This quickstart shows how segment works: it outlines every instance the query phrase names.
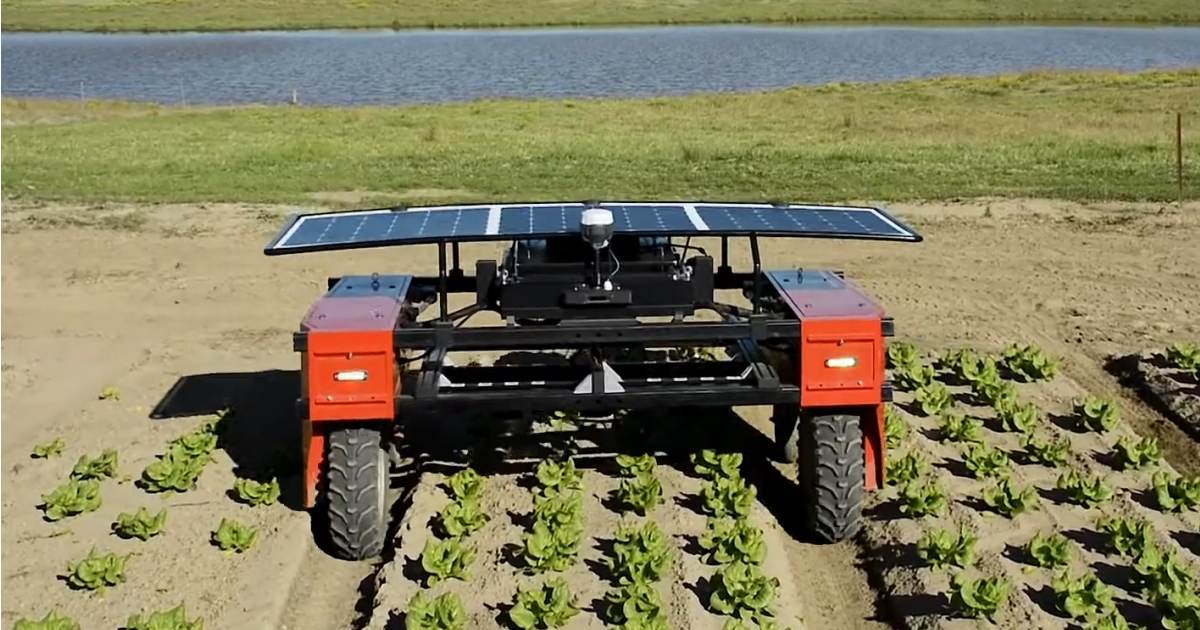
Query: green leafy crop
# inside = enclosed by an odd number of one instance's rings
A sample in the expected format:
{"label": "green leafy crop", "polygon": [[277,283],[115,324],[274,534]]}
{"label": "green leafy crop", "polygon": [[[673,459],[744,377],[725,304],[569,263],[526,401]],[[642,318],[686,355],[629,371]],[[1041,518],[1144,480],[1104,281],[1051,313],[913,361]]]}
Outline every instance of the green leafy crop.
{"label": "green leafy crop", "polygon": [[1153,485],[1158,504],[1162,510],[1170,512],[1196,509],[1200,504],[1200,476],[1190,477],[1174,476],[1166,471],[1160,471],[1152,476]]}
{"label": "green leafy crop", "polygon": [[579,490],[565,490],[561,491],[549,491],[544,494],[534,494],[534,516],[536,520],[542,521],[551,526],[581,523],[582,497]]}
{"label": "green leafy crop", "polygon": [[959,442],[978,442],[982,441],[981,433],[983,426],[982,420],[969,417],[963,414],[950,411],[941,413],[940,419],[941,433],[948,439]]}
{"label": "green leafy crop", "polygon": [[483,512],[477,499],[460,499],[449,503],[440,513],[438,521],[443,534],[449,538],[462,538],[470,535],[484,526],[489,519],[487,515]]}
{"label": "green leafy crop", "polygon": [[117,467],[117,452],[112,449],[106,449],[98,457],[81,456],[75,465],[70,475],[71,478],[81,480],[110,478],[115,476]]}
{"label": "green leafy crop", "polygon": [[915,364],[893,369],[893,376],[896,386],[903,391],[913,391],[933,384],[936,374],[935,370],[931,366],[920,364]]}
{"label": "green leafy crop", "polygon": [[638,514],[645,515],[648,510],[656,506],[661,502],[662,488],[660,481],[654,476],[653,472],[646,472],[633,477],[623,478],[620,482],[616,495],[621,504]]}
{"label": "green leafy crop", "polygon": [[1010,461],[1007,454],[997,448],[993,448],[981,443],[971,443],[964,449],[963,460],[966,467],[977,479],[983,479],[1007,477],[1010,473]]}
{"label": "green leafy crop", "polygon": [[515,604],[507,614],[514,625],[524,630],[531,630],[539,628],[560,628],[579,612],[576,602],[576,597],[562,578],[553,578],[538,586],[528,589],[519,589],[515,598]]}
{"label": "green leafy crop", "polygon": [[621,454],[616,457],[616,462],[620,470],[620,476],[628,478],[637,477],[643,474],[651,474],[655,471],[656,461],[654,455],[650,454],[636,455]]}
{"label": "green leafy crop", "polygon": [[85,480],[77,480],[73,479],[67,481],[49,493],[42,496],[43,503],[42,507],[45,520],[56,521],[66,517],[86,512],[96,511],[101,504],[99,489],[99,482],[93,479]]}
{"label": "green leafy crop", "polygon": [[[30,457],[35,459],[42,458],[56,457],[62,454],[65,444],[64,440],[59,436],[50,441],[45,443],[35,445],[32,450]],[[51,614],[57,614],[52,612]]]}
{"label": "green leafy crop", "polygon": [[114,386],[105,386],[97,397],[101,400],[109,400],[116,401],[120,400],[120,392],[118,388]]}
{"label": "green leafy crop", "polygon": [[953,606],[960,611],[974,617],[985,617],[991,621],[999,609],[1005,602],[1011,590],[1011,583],[1002,577],[981,578],[969,579],[964,571],[954,575],[951,582],[952,586],[952,592],[951,601]]}
{"label": "green leafy crop", "polygon": [[1200,344],[1184,342],[1180,342],[1174,344],[1167,349],[1167,356],[1172,363],[1178,368],[1200,374]]}
{"label": "green leafy crop", "polygon": [[196,457],[188,454],[184,448],[171,445],[166,452],[145,468],[142,478],[146,490],[150,492],[185,492],[195,488],[199,477],[208,462],[207,457]]}
{"label": "green leafy crop", "polygon": [[664,574],[672,557],[672,549],[668,539],[652,520],[640,528],[633,524],[622,523],[619,527],[613,545],[612,556],[605,558],[605,564],[619,584],[625,584],[637,582],[653,582],[659,580]]}
{"label": "green leafy crop", "polygon": [[917,543],[918,555],[932,567],[941,568],[952,565],[962,568],[969,566],[973,563],[974,555],[974,546],[978,538],[968,531],[966,527],[961,527],[957,535],[951,532],[935,528],[927,531]]}
{"label": "green leafy crop", "polygon": [[255,506],[272,505],[279,499],[281,490],[277,479],[273,478],[267,482],[260,482],[247,478],[239,478],[235,480],[234,488],[237,496],[241,502]]}
{"label": "green leafy crop", "polygon": [[1135,626],[1130,626],[1128,622],[1120,612],[1114,610],[1105,615],[1088,620],[1087,626],[1088,630],[1134,630]]}
{"label": "green leafy crop", "polygon": [[779,579],[767,576],[757,565],[734,562],[723,566],[716,573],[713,580],[713,587],[709,602],[710,609],[717,613],[745,620],[762,615],[771,616],[776,592],[779,586]]}
{"label": "green leafy crop", "polygon": [[118,585],[126,580],[125,569],[129,556],[119,556],[113,553],[100,554],[93,548],[85,558],[68,565],[66,577],[68,584],[73,587],[95,591],[103,591],[106,587]]}
{"label": "green leafy crop", "polygon": [[544,520],[535,520],[532,528],[525,536],[524,559],[529,570],[536,573],[548,571],[564,571],[573,565],[577,556],[583,532],[581,520],[576,519],[575,521],[556,525],[552,527]]}
{"label": "green leafy crop", "polygon": [[241,523],[235,520],[222,518],[218,527],[212,534],[212,542],[223,551],[241,553],[249,550],[256,542],[258,532],[256,528]]}
{"label": "green leafy crop", "polygon": [[1052,586],[1060,610],[1072,619],[1100,617],[1116,609],[1112,590],[1093,573],[1089,572],[1074,578],[1065,570],[1053,578]]}
{"label": "green leafy crop", "polygon": [[900,492],[901,504],[899,508],[902,513],[915,517],[941,514],[947,506],[947,498],[944,491],[934,479],[926,479],[925,481],[915,480],[901,486]]}
{"label": "green leafy crop", "polygon": [[919,353],[916,347],[911,343],[897,341],[887,344],[887,366],[892,369],[901,368],[918,364],[920,360]]}
{"label": "green leafy crop", "polygon": [[573,459],[569,458],[563,460],[547,459],[540,461],[535,472],[540,488],[543,493],[551,491],[575,490],[580,488],[582,475],[577,469]]}
{"label": "green leafy crop", "polygon": [[1107,485],[1100,476],[1087,476],[1074,469],[1070,469],[1059,476],[1056,483],[1057,488],[1066,492],[1072,502],[1088,507],[1094,507],[1110,499],[1114,493],[1113,489]]}
{"label": "green leafy crop", "polygon": [[951,407],[955,403],[948,389],[942,383],[932,382],[918,388],[914,395],[915,399],[923,413],[928,416],[934,416]]}
{"label": "green leafy crop", "polygon": [[752,525],[744,519],[716,518],[709,518],[706,524],[706,529],[699,539],[700,546],[704,551],[704,560],[710,564],[727,564],[733,562],[741,562],[747,564],[761,564],[766,557],[766,547],[762,530]]}
{"label": "green leafy crop", "polygon": [[12,630],[80,630],[80,626],[77,622],[70,618],[60,614],[56,611],[51,611],[39,620],[20,619],[15,622]]}
{"label": "green leafy crop", "polygon": [[1000,408],[1005,405],[1015,403],[1017,398],[1016,389],[1012,382],[1005,381],[993,372],[988,372],[985,376],[978,379],[972,383],[972,390],[978,400],[994,408]]}
{"label": "green leafy crop", "polygon": [[203,458],[207,463],[212,452],[217,447],[218,437],[213,431],[213,425],[205,425],[192,432],[183,435],[169,442],[169,447],[174,447],[187,456],[193,458]]}
{"label": "green leafy crop", "polygon": [[448,592],[432,598],[428,597],[425,592],[418,592],[408,602],[405,620],[405,630],[464,630],[466,626],[466,614],[460,599],[456,594]]}
{"label": "green leafy crop", "polygon": [[1152,544],[1152,539],[1150,527],[1146,522],[1131,518],[1115,517],[1100,519],[1097,525],[1101,533],[1107,536],[1110,548],[1125,557],[1136,557],[1141,555],[1143,549],[1148,545]]}
{"label": "green leafy crop", "polygon": [[1109,431],[1116,427],[1120,420],[1120,411],[1112,400],[1099,398],[1094,396],[1090,396],[1075,402],[1075,412],[1078,418],[1078,422],[1081,429],[1102,432]]}
{"label": "green leafy crop", "polygon": [[1019,380],[1028,382],[1046,380],[1053,378],[1059,369],[1057,361],[1047,356],[1036,345],[1013,343],[1002,353],[1001,365],[1006,371]]}
{"label": "green leafy crop", "polygon": [[1044,568],[1054,568],[1066,566],[1069,561],[1073,545],[1070,540],[1061,534],[1056,533],[1048,535],[1040,533],[1032,538],[1027,547],[1027,551],[1037,565]]}
{"label": "green leafy crop", "polygon": [[199,618],[189,621],[184,605],[182,603],[172,609],[147,613],[143,615],[134,615],[130,617],[123,630],[203,630],[203,621]]}
{"label": "green leafy crop", "polygon": [[894,485],[902,485],[914,480],[926,473],[929,469],[928,461],[918,452],[913,451],[899,458],[894,458],[888,461],[886,472],[887,483]]}
{"label": "green leafy crop", "polygon": [[1013,401],[1004,401],[996,408],[997,416],[1006,430],[1027,434],[1033,431],[1040,422],[1040,413],[1036,405],[1032,403],[1023,404]]}
{"label": "green leafy crop", "polygon": [[1161,461],[1161,450],[1157,439],[1153,437],[1147,437],[1139,440],[1128,436],[1120,439],[1115,446],[1115,451],[1122,469],[1127,470],[1141,469]]}
{"label": "green leafy crop", "polygon": [[1070,455],[1070,440],[1065,436],[1055,439],[1043,440],[1030,433],[1021,436],[1021,444],[1028,459],[1033,462],[1053,467],[1057,467],[1066,463]]}
{"label": "green leafy crop", "polygon": [[742,453],[720,453],[711,449],[705,449],[691,455],[691,461],[698,476],[702,478],[710,480],[721,477],[726,478],[740,477],[740,469],[743,459]]}
{"label": "green leafy crop", "polygon": [[950,376],[950,382],[957,384],[968,384],[976,379],[982,366],[982,357],[969,347],[948,352],[941,357],[938,362],[940,368],[948,372]]}
{"label": "green leafy crop", "polygon": [[983,490],[983,497],[985,504],[1001,515],[1011,518],[1037,505],[1038,500],[1035,489],[1031,487],[1021,488],[1016,487],[1009,478],[998,479],[995,484]]}
{"label": "green leafy crop", "polygon": [[645,582],[634,582],[622,585],[606,593],[604,611],[607,622],[624,630],[668,630],[666,611],[660,596],[652,584]]}
{"label": "green leafy crop", "polygon": [[888,449],[894,449],[900,447],[909,434],[910,428],[906,421],[903,419],[893,405],[890,404],[885,407],[885,431],[886,445]]}
{"label": "green leafy crop", "polygon": [[725,517],[729,516],[742,517],[748,515],[756,497],[756,489],[752,486],[748,486],[741,477],[718,477],[706,482],[702,485],[701,496],[703,503],[703,510],[706,514],[717,517]]}
{"label": "green leafy crop", "polygon": [[548,421],[551,429],[557,431],[568,431],[576,428],[580,419],[580,412],[572,410],[559,410],[554,412],[549,416]]}
{"label": "green leafy crop", "polygon": [[439,540],[431,537],[426,541],[420,557],[421,566],[426,575],[427,586],[433,586],[444,580],[451,579],[467,580],[469,576],[468,570],[475,557],[475,550],[457,539]]}
{"label": "green leafy crop", "polygon": [[479,474],[474,470],[470,468],[466,468],[449,477],[447,481],[447,485],[453,498],[459,500],[476,500],[481,496],[482,492],[483,481]]}
{"label": "green leafy crop", "polygon": [[161,533],[166,521],[167,513],[166,507],[162,509],[156,514],[151,515],[145,507],[141,507],[134,513],[120,513],[112,526],[113,531],[122,538],[137,538],[144,541]]}

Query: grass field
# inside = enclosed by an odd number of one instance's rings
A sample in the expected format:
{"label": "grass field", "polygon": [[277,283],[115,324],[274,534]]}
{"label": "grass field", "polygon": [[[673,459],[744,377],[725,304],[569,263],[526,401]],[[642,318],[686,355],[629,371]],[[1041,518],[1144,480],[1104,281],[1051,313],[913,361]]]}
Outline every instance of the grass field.
{"label": "grass field", "polygon": [[[838,84],[765,93],[637,100],[511,101],[382,108],[249,107],[181,108],[136,104],[5,101],[3,105],[3,178],[8,198],[59,200],[341,202],[512,200],[610,198],[802,199],[815,201],[928,199],[994,195],[1090,199],[1174,199],[1174,111],[1182,111],[1191,138],[1200,123],[1200,70],[1132,74],[1038,74],[865,85]],[[1187,196],[1200,194],[1200,140],[1185,142]]]}
{"label": "grass field", "polygon": [[752,0],[741,2],[714,0],[680,0],[666,3],[643,0],[415,0],[400,2],[393,0],[5,0],[2,5],[4,30],[35,30],[148,31],[387,27],[396,28],[731,23],[799,23],[829,21],[924,21],[1178,23],[1200,23],[1200,3],[1175,0],[1090,0],[936,0],[928,2],[897,0]]}

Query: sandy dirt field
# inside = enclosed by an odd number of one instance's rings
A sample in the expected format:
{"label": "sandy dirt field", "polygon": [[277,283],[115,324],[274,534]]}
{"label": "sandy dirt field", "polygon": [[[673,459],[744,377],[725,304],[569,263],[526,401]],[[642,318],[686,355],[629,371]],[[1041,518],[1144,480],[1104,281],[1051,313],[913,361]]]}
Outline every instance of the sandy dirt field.
{"label": "sandy dirt field", "polygon": [[[56,607],[93,627],[114,627],[139,610],[170,607],[182,601],[211,628],[343,628],[370,623],[383,596],[371,564],[333,561],[313,544],[307,515],[288,496],[295,477],[284,478],[285,503],[264,509],[241,506],[227,496],[235,477],[273,469],[297,438],[288,420],[297,385],[290,335],[307,306],[323,289],[326,276],[348,273],[431,271],[436,260],[430,248],[266,258],[260,249],[281,222],[287,208],[237,205],[175,206],[6,206],[3,212],[3,505],[0,520],[3,555],[3,627]],[[1064,360],[1064,382],[1083,391],[1119,396],[1128,423],[1142,435],[1158,435],[1174,468],[1195,474],[1200,467],[1196,443],[1118,383],[1104,368],[1105,357],[1200,337],[1200,207],[1134,204],[1091,205],[1037,200],[971,200],[957,203],[907,204],[894,208],[928,237],[919,245],[794,240],[765,243],[764,255],[772,267],[817,266],[843,269],[877,295],[896,319],[899,336],[925,347],[999,347],[1013,340],[1035,342]],[[817,546],[782,535],[797,613],[808,628],[872,628],[885,626],[891,610],[865,569],[864,553],[857,545]],[[169,440],[198,426],[202,418],[151,420],[149,413],[182,378],[188,395],[176,397],[176,413],[235,407],[230,435],[193,492],[169,496],[145,494],[131,483]],[[118,448],[121,475],[103,483],[100,510],[55,523],[44,522],[37,506],[80,456]],[[71,591],[58,576],[91,548],[132,554],[128,582],[97,596]],[[141,506],[170,508],[165,535],[143,542],[122,541],[108,532],[115,515]],[[207,542],[222,517],[235,517],[260,527],[260,543],[246,554],[228,557]],[[30,460],[32,446],[58,436],[68,444],[61,458]],[[765,430],[765,415],[756,410],[743,413],[751,425]],[[108,385],[120,388],[120,401],[97,399]],[[464,250],[465,259],[496,250],[483,246]],[[772,509],[763,522],[787,517]]]}

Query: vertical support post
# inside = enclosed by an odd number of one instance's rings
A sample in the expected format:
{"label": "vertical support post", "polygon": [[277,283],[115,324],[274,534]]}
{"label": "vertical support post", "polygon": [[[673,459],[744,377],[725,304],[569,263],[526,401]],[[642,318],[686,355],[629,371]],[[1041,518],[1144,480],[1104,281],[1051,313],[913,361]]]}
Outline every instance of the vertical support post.
{"label": "vertical support post", "polygon": [[1176,114],[1176,157],[1178,196],[1178,205],[1182,208],[1184,195],[1183,172],[1182,143],[1182,113],[1181,111]]}
{"label": "vertical support post", "polygon": [[759,301],[760,301],[761,281],[761,261],[758,243],[757,236],[751,234],[750,241],[753,265],[753,283],[752,306],[752,312],[756,314],[761,312]]}
{"label": "vertical support post", "polygon": [[439,302],[440,311],[439,318],[442,321],[448,321],[448,313],[447,265],[446,246],[445,241],[438,241],[438,248],[439,270],[438,272]]}
{"label": "vertical support post", "polygon": [[460,242],[452,242],[452,262],[451,275],[460,278],[463,276],[463,272],[460,266]]}
{"label": "vertical support post", "polygon": [[720,238],[721,242],[721,260],[717,272],[719,274],[728,274],[732,272],[728,260],[728,236],[723,236]]}

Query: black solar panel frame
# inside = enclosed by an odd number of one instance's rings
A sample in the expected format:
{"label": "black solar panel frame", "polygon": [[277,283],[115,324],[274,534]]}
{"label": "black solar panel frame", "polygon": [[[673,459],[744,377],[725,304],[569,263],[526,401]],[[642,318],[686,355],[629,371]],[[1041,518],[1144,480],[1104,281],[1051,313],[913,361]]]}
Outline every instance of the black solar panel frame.
{"label": "black solar panel frame", "polygon": [[[632,205],[661,206],[706,206],[733,207],[741,205],[786,209],[793,206],[799,209],[806,207],[874,211],[906,233],[902,235],[888,235],[872,233],[853,233],[833,231],[801,231],[751,229],[743,230],[652,230],[632,232],[640,236],[741,237],[802,238],[904,242],[920,242],[924,239],[917,231],[895,216],[878,206],[842,206],[808,203],[775,204],[766,202],[696,200],[698,201],[631,201],[591,202],[495,202],[487,204],[446,204],[416,207],[402,206],[384,207],[346,211],[346,214],[378,212],[399,212],[461,208],[497,207],[506,208],[538,206],[571,206],[602,207]],[[439,236],[363,241],[337,242],[333,243],[279,247],[280,242],[296,223],[308,217],[328,216],[336,217],[337,213],[326,211],[292,214],[265,247],[264,254],[272,256],[327,251],[335,251],[398,246],[464,242],[497,242],[548,238],[570,233],[561,231],[525,234],[497,233],[458,238]]]}

